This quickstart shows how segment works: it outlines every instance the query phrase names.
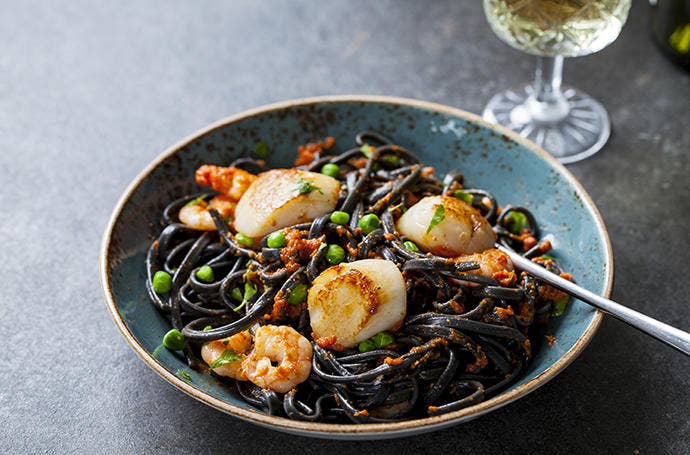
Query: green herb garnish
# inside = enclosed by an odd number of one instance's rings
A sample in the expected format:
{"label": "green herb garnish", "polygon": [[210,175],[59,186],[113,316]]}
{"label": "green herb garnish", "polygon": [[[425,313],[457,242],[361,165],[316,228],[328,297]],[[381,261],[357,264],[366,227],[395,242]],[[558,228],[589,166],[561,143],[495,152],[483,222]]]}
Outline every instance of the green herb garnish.
{"label": "green herb garnish", "polygon": [[294,189],[301,195],[307,194],[313,191],[317,191],[322,194],[324,193],[320,188],[314,185],[311,181],[302,178],[297,181]]}
{"label": "green herb garnish", "polygon": [[370,158],[375,150],[376,149],[372,146],[368,144],[364,144],[360,147],[360,151],[368,158]]}
{"label": "green herb garnish", "polygon": [[[244,293],[242,297],[242,301],[240,305],[235,308],[234,311],[237,312],[241,310],[246,304],[257,292],[257,288],[256,284],[247,278],[244,284]],[[234,289],[233,292],[234,294]]]}
{"label": "green herb garnish", "polygon": [[468,204],[472,205],[474,198],[471,194],[461,190],[455,190],[453,193],[453,197],[457,198],[461,200],[462,200]]}
{"label": "green herb garnish", "polygon": [[428,227],[426,231],[427,234],[445,218],[445,209],[443,205],[439,204],[436,208]]}
{"label": "green herb garnish", "polygon": [[208,366],[212,369],[214,369],[222,366],[242,359],[243,357],[239,355],[230,349],[227,349],[221,354],[222,355]]}
{"label": "green herb garnish", "polygon": [[241,290],[237,287],[236,287],[232,289],[231,293],[231,297],[235,300],[239,301],[240,303],[243,299],[243,295]]}
{"label": "green herb garnish", "polygon": [[261,141],[257,143],[256,144],[254,148],[254,153],[261,158],[265,158],[268,156],[269,150],[268,146],[265,142]]}
{"label": "green herb garnish", "polygon": [[399,209],[404,213],[408,210],[407,209],[404,204],[403,202],[400,203],[394,206],[392,206],[387,209],[389,212],[393,212]]}
{"label": "green herb garnish", "polygon": [[367,352],[378,349],[382,349],[395,341],[394,336],[390,333],[385,331],[379,333],[368,339],[363,341],[359,344],[358,348],[360,352]]}
{"label": "green herb garnish", "polygon": [[202,194],[202,195],[186,203],[185,206],[192,206],[197,205],[201,202],[205,201],[205,200],[208,196],[208,194]]}
{"label": "green herb garnish", "polygon": [[372,351],[376,349],[376,345],[375,344],[371,339],[369,339],[362,341],[358,346],[358,350],[363,353],[366,352]]}
{"label": "green herb garnish", "polygon": [[255,283],[249,280],[247,280],[244,285],[244,291],[243,300],[247,301],[251,299],[257,292],[257,287]]}
{"label": "green herb garnish", "polygon": [[416,252],[420,252],[419,248],[418,247],[414,242],[410,241],[405,241],[403,244],[406,249],[410,251]]}
{"label": "green herb garnish", "polygon": [[192,382],[192,378],[190,374],[184,370],[178,369],[176,373],[180,378],[188,382]]}
{"label": "green herb garnish", "polygon": [[395,341],[394,337],[391,333],[383,331],[377,334],[370,339],[375,343],[378,348],[384,348]]}

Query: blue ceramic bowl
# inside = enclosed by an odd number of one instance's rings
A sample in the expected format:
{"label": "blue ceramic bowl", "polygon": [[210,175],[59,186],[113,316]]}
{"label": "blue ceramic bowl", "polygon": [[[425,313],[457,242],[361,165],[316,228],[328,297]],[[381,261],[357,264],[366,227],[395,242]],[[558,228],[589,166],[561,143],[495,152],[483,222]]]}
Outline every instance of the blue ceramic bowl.
{"label": "blue ceramic bowl", "polygon": [[612,283],[612,254],[607,232],[595,206],[583,188],[567,170],[541,149],[508,130],[486,123],[477,116],[450,107],[407,99],[363,96],[348,96],[308,99],[281,103],[249,111],[218,122],[190,136],[163,153],[135,178],[117,205],[104,235],[100,261],[102,285],[109,312],[123,335],[138,355],[163,378],[187,394],[215,408],[251,422],[274,429],[303,435],[345,439],[367,439],[403,436],[447,427],[479,416],[522,397],[547,382],[572,362],[590,341],[603,315],[582,302],[572,302],[564,316],[550,322],[547,331],[557,339],[552,348],[545,345],[536,355],[523,378],[500,395],[468,408],[438,416],[385,424],[333,424],[302,422],[262,414],[238,398],[233,390],[217,382],[211,376],[195,372],[160,345],[162,337],[169,329],[169,323],[149,302],[145,288],[144,256],[153,236],[157,234],[162,208],[172,199],[198,190],[193,179],[195,168],[204,163],[227,163],[248,153],[257,141],[265,141],[273,152],[267,162],[272,167],[290,166],[298,145],[329,135],[336,137],[336,144],[351,144],[356,130],[375,129],[417,153],[424,162],[436,167],[438,176],[453,168],[462,169],[468,186],[484,188],[492,192],[501,204],[525,205],[533,211],[543,234],[552,234],[556,240],[554,254],[581,286],[605,296],[609,295]]}

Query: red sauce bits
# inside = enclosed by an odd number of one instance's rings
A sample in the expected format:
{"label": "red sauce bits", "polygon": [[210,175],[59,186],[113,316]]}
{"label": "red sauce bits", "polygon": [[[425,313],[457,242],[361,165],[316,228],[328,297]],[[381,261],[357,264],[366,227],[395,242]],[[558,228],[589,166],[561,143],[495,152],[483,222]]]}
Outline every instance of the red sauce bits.
{"label": "red sauce bits", "polygon": [[293,229],[285,229],[284,233],[286,241],[286,246],[281,249],[280,256],[287,269],[292,272],[298,269],[304,262],[309,260],[316,252],[324,239],[323,236],[312,239],[303,239],[301,231]]}
{"label": "red sauce bits", "polygon": [[270,318],[266,318],[267,320],[278,321],[285,319],[293,320],[299,317],[304,304],[293,305],[289,303],[286,296],[283,291],[279,291],[274,298],[274,304],[270,314]]}
{"label": "red sauce bits", "polygon": [[295,166],[308,165],[318,158],[323,150],[329,150],[334,144],[336,140],[332,137],[327,137],[322,141],[299,146],[298,149],[297,157],[294,162]]}

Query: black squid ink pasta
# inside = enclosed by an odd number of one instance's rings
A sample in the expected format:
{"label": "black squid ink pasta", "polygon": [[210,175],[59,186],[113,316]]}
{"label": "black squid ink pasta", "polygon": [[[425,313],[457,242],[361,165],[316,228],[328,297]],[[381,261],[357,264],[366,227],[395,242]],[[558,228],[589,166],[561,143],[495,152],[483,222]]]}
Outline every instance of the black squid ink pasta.
{"label": "black squid ink pasta", "polygon": [[[153,241],[146,257],[147,287],[152,304],[170,320],[171,330],[163,340],[166,347],[183,357],[191,368],[208,372],[261,412],[306,421],[370,423],[412,419],[455,411],[495,396],[518,380],[545,337],[544,326],[549,317],[562,315],[569,297],[514,269],[506,255],[493,247],[495,242],[513,249],[554,272],[569,278],[548,254],[552,243],[539,239],[538,223],[527,208],[500,205],[489,191],[464,187],[461,171],[450,171],[441,180],[411,152],[375,131],[357,132],[352,147],[339,149],[332,138],[299,147],[295,170],[269,171],[262,159],[241,158],[224,167],[204,165],[196,173],[197,183],[213,187],[213,191],[185,196],[170,203],[163,211],[161,234]],[[292,199],[328,199],[328,189],[312,176],[336,180],[330,205],[310,220],[278,227],[256,238],[236,229],[255,220],[242,220],[242,200],[268,171],[275,173],[274,194],[280,194],[280,178],[291,178]],[[319,302],[320,298],[337,301],[376,274],[346,282],[361,271],[347,267],[385,260],[400,286],[376,283],[362,294],[369,296],[367,324],[346,337],[351,324],[343,308],[359,309],[353,299],[340,307]],[[483,247],[467,252],[443,244],[445,235],[455,229],[456,206],[476,226],[485,226]],[[402,217],[414,217],[427,200],[433,203],[417,240]],[[321,328],[315,318],[341,321],[342,327]],[[275,209],[275,220],[305,215],[279,212]],[[267,152],[264,144],[256,150]]]}

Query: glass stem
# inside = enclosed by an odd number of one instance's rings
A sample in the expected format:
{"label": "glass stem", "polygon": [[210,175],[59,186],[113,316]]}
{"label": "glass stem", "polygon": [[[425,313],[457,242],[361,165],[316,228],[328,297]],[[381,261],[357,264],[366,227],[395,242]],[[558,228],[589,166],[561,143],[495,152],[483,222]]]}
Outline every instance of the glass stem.
{"label": "glass stem", "polygon": [[549,122],[556,122],[566,117],[569,111],[568,103],[561,91],[561,86],[563,66],[563,56],[557,56],[555,57],[537,57],[537,66],[535,75],[533,99],[531,105],[532,114],[538,121]]}

